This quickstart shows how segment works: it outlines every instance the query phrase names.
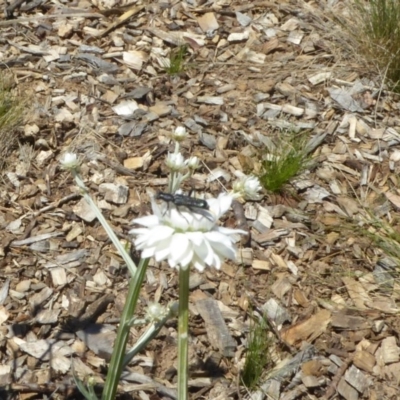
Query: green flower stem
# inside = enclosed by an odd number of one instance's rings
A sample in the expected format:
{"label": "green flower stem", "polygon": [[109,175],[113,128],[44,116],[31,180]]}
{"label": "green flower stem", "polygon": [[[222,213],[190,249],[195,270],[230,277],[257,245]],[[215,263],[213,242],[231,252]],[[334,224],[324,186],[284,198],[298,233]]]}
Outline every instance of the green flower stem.
{"label": "green flower stem", "polygon": [[188,400],[188,335],[189,337],[188,328],[188,319],[189,313],[188,309],[189,295],[189,286],[190,266],[185,269],[181,268],[179,270],[179,318],[178,341],[178,400]]}
{"label": "green flower stem", "polygon": [[174,193],[173,190],[175,178],[175,172],[172,171],[168,177],[168,193]]}
{"label": "green flower stem", "polygon": [[133,317],[142,284],[149,261],[149,259],[141,259],[136,274],[130,279],[129,289],[126,302],[122,314],[121,319],[107,376],[101,399],[104,400],[114,400],[116,395],[119,380],[122,372],[126,347],[129,335],[130,327],[130,322]]}
{"label": "green flower stem", "polygon": [[136,272],[137,268],[135,264],[119,240],[99,209],[96,204],[90,196],[87,188],[80,176],[79,172],[75,169],[71,171],[74,178],[78,186],[81,189],[81,193],[96,215],[97,218],[102,225],[111,240],[124,260],[132,276],[134,276]]}

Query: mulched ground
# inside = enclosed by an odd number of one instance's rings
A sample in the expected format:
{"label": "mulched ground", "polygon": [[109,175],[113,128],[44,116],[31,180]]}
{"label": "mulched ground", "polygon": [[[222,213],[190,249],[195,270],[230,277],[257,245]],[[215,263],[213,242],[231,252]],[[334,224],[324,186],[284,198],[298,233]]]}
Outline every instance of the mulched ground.
{"label": "mulched ground", "polygon": [[[190,134],[183,151],[201,158],[205,164],[184,189],[215,195],[231,185],[235,171],[260,173],[262,160],[285,132],[309,132],[310,166],[280,192],[243,205],[252,240],[241,245],[236,263],[226,263],[220,271],[207,270],[204,274],[193,273],[190,302],[190,392],[193,399],[397,399],[400,362],[397,261],[376,242],[390,227],[393,238],[398,231],[400,193],[398,188],[400,125],[398,97],[385,89],[379,75],[356,55],[351,37],[333,17],[350,15],[344,1],[299,2],[218,0],[210,2],[182,1],[124,4],[81,0],[72,2],[30,2],[12,9],[15,19],[0,19],[0,66],[2,74],[12,73],[16,89],[30,106],[18,135],[19,144],[7,158],[0,193],[0,349],[0,397],[11,399],[78,399],[72,371],[84,380],[90,377],[102,386],[128,284],[126,267],[82,199],[70,175],[59,167],[60,154],[74,150],[82,160],[82,177],[120,239],[127,241],[131,219],[149,212],[149,195],[166,187],[165,155],[172,149],[168,134],[178,126],[185,126]],[[158,336],[126,369],[120,387],[120,398],[139,399],[176,398],[177,322],[171,319]],[[256,389],[246,390],[240,378],[245,363],[247,339],[253,319],[264,313],[270,326],[270,359]],[[165,265],[152,265],[147,274],[139,311],[142,315],[149,301],[166,303],[177,300],[177,274]],[[184,44],[187,48],[183,71],[173,77],[164,70],[171,53]],[[239,222],[233,211],[224,224],[235,228]],[[146,328],[136,327],[132,329],[132,344]]]}

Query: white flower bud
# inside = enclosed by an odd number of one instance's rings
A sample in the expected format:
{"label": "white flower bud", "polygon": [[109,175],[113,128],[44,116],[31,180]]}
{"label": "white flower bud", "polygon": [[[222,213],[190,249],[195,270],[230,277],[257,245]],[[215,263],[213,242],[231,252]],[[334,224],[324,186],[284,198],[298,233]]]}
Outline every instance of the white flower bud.
{"label": "white flower bud", "polygon": [[188,137],[188,134],[185,127],[180,126],[178,127],[177,127],[172,135],[172,137],[175,141],[180,142],[184,140]]}
{"label": "white flower bud", "polygon": [[147,319],[152,322],[157,322],[163,319],[168,312],[168,311],[165,307],[158,303],[149,303],[146,312],[146,319]]}
{"label": "white flower bud", "polygon": [[172,171],[178,171],[178,172],[183,170],[187,167],[186,166],[184,158],[181,153],[169,153],[166,162],[167,167]]}
{"label": "white flower bud", "polygon": [[238,180],[233,183],[232,188],[235,197],[242,197],[247,200],[258,200],[263,196],[259,193],[262,189],[258,178],[254,176],[247,176],[243,174],[239,173],[237,175],[239,176]]}
{"label": "white flower bud", "polygon": [[62,166],[64,169],[73,170],[78,168],[79,166],[79,161],[77,156],[75,153],[71,153],[67,152],[68,153],[64,153],[60,160],[60,162]]}
{"label": "white flower bud", "polygon": [[188,168],[192,170],[196,170],[200,166],[200,162],[198,158],[196,156],[192,156],[194,157],[190,157],[187,161],[187,164]]}

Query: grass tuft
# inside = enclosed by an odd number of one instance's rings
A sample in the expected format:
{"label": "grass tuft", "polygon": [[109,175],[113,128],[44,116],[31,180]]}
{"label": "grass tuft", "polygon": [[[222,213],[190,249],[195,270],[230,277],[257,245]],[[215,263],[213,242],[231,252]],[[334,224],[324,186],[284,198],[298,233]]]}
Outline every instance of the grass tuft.
{"label": "grass tuft", "polygon": [[181,45],[176,48],[171,50],[169,60],[169,65],[165,65],[165,70],[168,75],[177,75],[181,73],[185,70],[186,64],[185,62],[188,55],[187,45]]}
{"label": "grass tuft", "polygon": [[400,0],[355,0],[351,17],[353,22],[348,27],[353,36],[359,44],[359,50],[366,56],[367,60],[373,63],[386,78],[385,81],[392,90],[398,92],[400,92]]}
{"label": "grass tuft", "polygon": [[10,74],[0,71],[0,168],[2,168],[5,160],[9,152],[16,142],[16,138],[15,131],[16,127],[22,123],[26,101],[20,98],[17,93],[12,84],[12,77]]}
{"label": "grass tuft", "polygon": [[368,228],[360,229],[360,233],[371,240],[373,245],[381,250],[383,254],[392,258],[399,264],[400,262],[400,225],[398,220],[393,220],[391,223],[383,219],[376,216],[371,212],[368,216],[369,216],[367,223]]}
{"label": "grass tuft", "polygon": [[269,328],[267,320],[265,318],[261,318],[252,322],[248,338],[248,342],[246,359],[241,378],[244,385],[251,390],[255,389],[259,384],[260,379],[266,367],[271,361],[270,353],[269,349],[271,344],[271,340],[269,336]]}
{"label": "grass tuft", "polygon": [[277,192],[281,190],[283,185],[288,182],[294,177],[305,169],[308,159],[307,150],[307,135],[304,133],[297,133],[284,131],[275,143],[271,143],[264,160],[261,165],[263,170],[260,181],[264,188],[272,192]]}

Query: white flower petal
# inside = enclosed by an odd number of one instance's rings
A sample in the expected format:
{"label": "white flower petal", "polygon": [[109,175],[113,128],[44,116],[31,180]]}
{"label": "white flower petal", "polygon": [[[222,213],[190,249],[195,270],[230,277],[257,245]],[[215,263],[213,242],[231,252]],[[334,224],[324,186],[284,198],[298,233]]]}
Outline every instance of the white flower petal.
{"label": "white flower petal", "polygon": [[189,241],[187,235],[186,235],[182,233],[175,233],[171,241],[171,245],[170,247],[171,253],[170,258],[172,258],[178,264],[180,263],[181,259],[185,258],[186,253],[191,251],[191,246]]}
{"label": "white flower petal", "polygon": [[153,257],[155,250],[155,248],[147,247],[145,248],[144,248],[141,254],[141,257],[145,259],[145,258],[149,258]]}
{"label": "white flower petal", "polygon": [[136,235],[142,235],[146,233],[147,231],[148,233],[148,228],[134,228],[129,231],[129,234]]}
{"label": "white flower petal", "polygon": [[194,245],[193,247],[194,253],[195,251],[195,256],[202,260],[205,264],[209,265],[213,265],[214,253],[213,248],[207,240],[204,234],[200,235],[195,235],[193,232],[190,238],[190,239]]}
{"label": "white flower petal", "polygon": [[227,228],[219,226],[218,229],[218,231],[224,235],[233,237],[242,234],[246,234],[247,232],[243,230]]}
{"label": "white flower petal", "polygon": [[193,257],[192,263],[195,269],[196,268],[199,272],[203,272],[205,268],[205,264],[202,259],[195,256]]}
{"label": "white flower petal", "polygon": [[208,232],[206,235],[208,241],[212,247],[215,253],[224,258],[233,259],[235,258],[235,249],[232,242],[229,239],[229,238],[217,232]]}
{"label": "white flower petal", "polygon": [[215,261],[214,265],[215,269],[220,270],[222,264],[221,259],[220,257],[215,257]]}
{"label": "white flower petal", "polygon": [[201,243],[202,245],[204,238],[203,240],[204,233],[197,231],[193,232],[187,232],[187,236],[189,240],[193,243],[194,246],[201,246]]}
{"label": "white flower petal", "polygon": [[151,198],[151,203],[153,212],[158,219],[161,219],[166,210],[167,206],[165,203],[161,208],[156,202],[154,197]]}
{"label": "white flower petal", "polygon": [[181,231],[187,231],[190,225],[190,219],[193,219],[191,215],[187,212],[183,212],[179,211],[175,208],[171,208],[170,212],[168,214],[165,219],[169,224],[171,226],[176,230]]}
{"label": "white flower petal", "polygon": [[157,226],[159,222],[159,218],[157,216],[153,215],[147,215],[149,216],[140,217],[136,219],[133,220],[132,223],[148,227]]}
{"label": "white flower petal", "polygon": [[148,245],[150,246],[155,245],[158,241],[162,241],[167,238],[173,235],[174,231],[174,229],[169,226],[168,226],[163,225],[152,228],[150,232],[150,236],[147,241]]}
{"label": "white flower petal", "polygon": [[169,246],[165,246],[164,248],[159,247],[155,253],[155,260],[158,262],[168,259],[169,253],[170,253]]}
{"label": "white flower petal", "polygon": [[145,230],[147,231],[143,233],[139,236],[137,238],[134,242],[135,246],[138,247],[143,245],[147,245],[147,242],[148,240],[151,236],[151,231],[148,229]]}
{"label": "white flower petal", "polygon": [[179,263],[182,267],[184,267],[192,263],[194,253],[192,249],[190,247],[188,250],[183,256],[180,260]]}
{"label": "white flower petal", "polygon": [[207,200],[208,203],[210,207],[210,211],[214,214],[216,215],[216,219],[219,219],[222,215],[228,211],[231,205],[233,199],[231,195],[226,193],[221,193],[218,197],[217,199],[211,199]]}
{"label": "white flower petal", "polygon": [[155,255],[154,255],[157,262],[163,261],[164,260],[168,258],[170,251],[172,237],[169,237],[157,243],[157,247],[155,251]]}

